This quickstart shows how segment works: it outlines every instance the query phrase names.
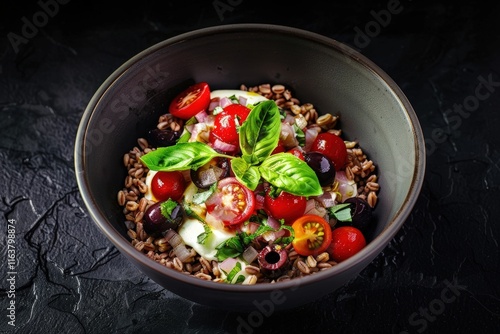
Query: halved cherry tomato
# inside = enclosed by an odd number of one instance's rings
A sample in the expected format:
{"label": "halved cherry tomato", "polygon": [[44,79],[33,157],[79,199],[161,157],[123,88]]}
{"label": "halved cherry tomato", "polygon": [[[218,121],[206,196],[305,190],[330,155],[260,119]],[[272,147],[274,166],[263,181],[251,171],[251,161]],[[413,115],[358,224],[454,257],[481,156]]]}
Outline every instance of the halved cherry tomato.
{"label": "halved cherry tomato", "polygon": [[332,239],[332,231],[328,222],[322,217],[315,215],[304,215],[296,220],[292,225],[295,235],[292,245],[294,249],[299,255],[306,256],[312,255],[315,256],[327,250],[331,243]]}
{"label": "halved cherry tomato", "polygon": [[216,115],[214,122],[214,127],[210,134],[210,140],[212,143],[217,139],[223,142],[240,147],[239,146],[239,139],[238,128],[241,126],[248,116],[250,112],[249,108],[243,105],[234,103],[224,107],[222,112]]}
{"label": "halved cherry tomato", "polygon": [[186,181],[183,174],[179,171],[158,171],[153,177],[151,184],[151,191],[155,198],[159,201],[165,201],[171,199],[177,201],[181,198],[187,186]]}
{"label": "halved cherry tomato", "polygon": [[177,95],[171,102],[169,106],[169,113],[176,117],[186,120],[194,116],[200,112],[204,111],[208,108],[210,101],[210,88],[206,82],[200,82],[189,87]]}
{"label": "halved cherry tomato", "polygon": [[350,226],[340,226],[342,227],[335,228],[332,232],[332,240],[331,244],[328,248],[328,252],[333,259],[338,262],[342,262],[357,253],[366,246],[366,240],[364,236],[360,230],[354,227]]}
{"label": "halved cherry tomato", "polygon": [[267,189],[264,201],[264,208],[267,213],[271,216],[278,220],[283,219],[286,225],[290,225],[298,218],[304,214],[306,208],[307,202],[306,197],[294,195],[287,192],[282,191],[275,197],[271,195],[271,189]]}
{"label": "halved cherry tomato", "polygon": [[254,193],[242,184],[234,177],[228,177],[219,181],[215,192],[209,197],[205,203],[207,208],[207,212],[220,221],[226,226],[234,226],[242,223],[248,220],[254,212],[255,208],[255,200]]}
{"label": "halved cherry tomato", "polygon": [[332,133],[328,132],[321,132],[316,138],[313,142],[311,146],[310,151],[314,151],[319,152],[323,154],[328,157],[332,161],[335,166],[336,171],[342,170],[345,166],[347,162],[347,149],[344,140],[340,137]]}
{"label": "halved cherry tomato", "polygon": [[300,148],[296,147],[287,151],[287,153],[290,153],[294,155],[303,161],[305,161],[304,153]]}

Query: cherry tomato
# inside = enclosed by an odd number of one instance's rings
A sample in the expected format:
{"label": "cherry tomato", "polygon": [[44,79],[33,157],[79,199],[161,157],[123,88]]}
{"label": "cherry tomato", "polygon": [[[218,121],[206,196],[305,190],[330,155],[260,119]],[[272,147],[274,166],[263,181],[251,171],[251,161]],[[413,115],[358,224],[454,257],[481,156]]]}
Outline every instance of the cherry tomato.
{"label": "cherry tomato", "polygon": [[200,82],[189,87],[177,95],[171,102],[169,106],[169,113],[176,117],[186,120],[207,109],[209,105],[210,101],[210,88],[206,82]]}
{"label": "cherry tomato", "polygon": [[220,221],[226,226],[234,226],[242,223],[248,220],[254,212],[255,208],[255,200],[254,193],[242,184],[234,177],[227,177],[218,182],[217,189],[206,201],[207,212]]}
{"label": "cherry tomato", "polygon": [[295,250],[299,255],[306,256],[312,255],[315,256],[327,250],[331,243],[332,239],[332,231],[328,222],[322,217],[315,215],[304,215],[296,220],[292,225],[295,235],[292,245]]}
{"label": "cherry tomato", "polygon": [[294,195],[284,191],[281,191],[275,198],[271,194],[271,189],[268,189],[265,196],[264,201],[264,208],[267,213],[271,216],[278,220],[283,219],[286,225],[290,225],[298,218],[304,214],[306,208],[307,202],[306,197]]}
{"label": "cherry tomato", "polygon": [[319,152],[323,154],[329,158],[334,163],[336,171],[342,170],[345,166],[347,162],[347,149],[343,139],[335,134],[328,132],[321,132],[316,138],[313,142],[311,146],[310,151],[314,151]]}
{"label": "cherry tomato", "polygon": [[290,153],[294,155],[303,161],[305,161],[304,153],[300,148],[299,150],[298,146],[287,151],[287,153]]}
{"label": "cherry tomato", "polygon": [[187,186],[185,179],[183,175],[180,171],[158,171],[153,177],[151,183],[151,190],[155,198],[159,201],[165,201],[169,199],[176,201],[180,200]]}
{"label": "cherry tomato", "polygon": [[275,149],[272,151],[271,155],[284,152],[286,151],[285,147],[282,141],[280,140],[279,140],[277,145]]}
{"label": "cherry tomato", "polygon": [[217,139],[221,140],[223,142],[228,143],[232,145],[239,146],[239,137],[238,130],[239,126],[241,126],[248,116],[250,112],[249,108],[243,105],[234,103],[224,107],[222,112],[216,115],[214,122],[214,127],[210,134],[210,139],[212,143]]}
{"label": "cherry tomato", "polygon": [[335,228],[332,232],[332,241],[330,246],[327,251],[334,260],[338,262],[342,262],[352,256],[358,252],[366,246],[366,240],[364,236],[360,230],[354,227],[350,226],[340,226],[342,227]]}

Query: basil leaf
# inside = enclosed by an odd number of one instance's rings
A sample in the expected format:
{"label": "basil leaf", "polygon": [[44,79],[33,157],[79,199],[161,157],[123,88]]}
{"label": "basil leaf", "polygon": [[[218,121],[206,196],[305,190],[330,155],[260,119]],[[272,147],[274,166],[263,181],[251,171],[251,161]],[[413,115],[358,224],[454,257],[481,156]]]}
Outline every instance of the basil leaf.
{"label": "basil leaf", "polygon": [[232,282],[233,278],[241,271],[242,267],[240,262],[237,262],[233,268],[227,275],[227,280],[228,282]]}
{"label": "basil leaf", "polygon": [[295,195],[308,197],[309,196],[317,196],[322,195],[323,191],[316,174],[309,166],[308,164],[292,154],[288,153],[280,153],[269,156],[259,167],[259,170],[263,178],[276,187]]}
{"label": "basil leaf", "polygon": [[214,193],[217,188],[217,182],[210,186],[211,187],[207,190],[202,192],[196,193],[193,195],[192,202],[193,204],[200,205],[206,202],[207,199]]}
{"label": "basil leaf", "polygon": [[160,209],[162,216],[166,218],[166,219],[170,219],[172,214],[173,210],[177,207],[178,203],[169,198],[168,200],[161,203],[160,205]]}
{"label": "basil leaf", "polygon": [[209,226],[205,224],[204,227],[204,232],[198,235],[197,238],[197,242],[200,244],[204,244],[207,239],[212,233],[212,231]]}
{"label": "basil leaf", "polygon": [[177,143],[176,145],[165,147],[161,147],[144,155],[140,159],[150,170],[159,171],[172,171],[179,170],[196,169],[206,164],[212,159],[216,157],[230,157],[219,153],[206,144],[199,142],[189,142],[185,143]]}
{"label": "basil leaf", "polygon": [[281,127],[281,123],[279,115],[279,110],[276,104],[272,99],[267,101],[263,101],[254,107],[241,127],[239,133],[240,146],[243,159],[252,165],[256,165],[260,163],[270,155],[278,143]]}
{"label": "basil leaf", "polygon": [[342,204],[338,204],[332,207],[328,208],[327,207],[328,212],[332,215],[338,220],[344,222],[351,222],[352,220],[351,210],[350,205],[349,203],[346,203]]}
{"label": "basil leaf", "polygon": [[231,167],[234,174],[237,179],[244,185],[251,190],[255,190],[260,180],[260,174],[257,167],[248,164],[244,159],[240,158],[235,158],[231,160]]}
{"label": "basil leaf", "polygon": [[291,243],[295,237],[295,232],[292,226],[291,226],[283,224],[281,225],[281,229],[285,229],[289,231],[290,235],[287,237],[281,237],[275,240],[274,243],[277,244],[281,243],[282,244],[287,245]]}
{"label": "basil leaf", "polygon": [[243,253],[244,247],[242,243],[239,235],[228,239],[215,247],[217,251],[215,255],[217,257],[218,261],[222,261],[228,258],[235,258]]}

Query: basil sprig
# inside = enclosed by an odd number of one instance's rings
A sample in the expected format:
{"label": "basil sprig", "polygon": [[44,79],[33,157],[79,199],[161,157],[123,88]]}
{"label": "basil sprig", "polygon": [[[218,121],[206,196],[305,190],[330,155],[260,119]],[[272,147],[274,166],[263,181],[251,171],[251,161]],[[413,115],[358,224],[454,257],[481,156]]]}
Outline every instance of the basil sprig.
{"label": "basil sprig", "polygon": [[167,171],[197,169],[216,157],[223,157],[231,159],[231,168],[236,178],[249,189],[254,191],[262,178],[274,186],[292,194],[300,196],[318,196],[323,192],[315,172],[303,161],[292,154],[282,153],[271,155],[278,143],[281,130],[281,122],[280,111],[274,100],[267,100],[258,103],[253,107],[246,120],[239,129],[239,137],[241,153],[241,157],[235,157],[219,153],[206,144],[199,142],[182,142],[172,146],[158,148],[142,156],[141,160],[150,170],[161,171]]}

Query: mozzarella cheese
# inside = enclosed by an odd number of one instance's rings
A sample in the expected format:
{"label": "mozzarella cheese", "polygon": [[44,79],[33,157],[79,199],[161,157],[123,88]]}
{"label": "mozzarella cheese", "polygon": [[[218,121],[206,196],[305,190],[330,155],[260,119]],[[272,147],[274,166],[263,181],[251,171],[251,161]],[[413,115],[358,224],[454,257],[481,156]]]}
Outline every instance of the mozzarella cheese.
{"label": "mozzarella cheese", "polygon": [[233,95],[237,98],[241,97],[246,99],[246,105],[250,104],[254,104],[258,102],[268,100],[268,99],[258,93],[240,90],[216,90],[211,92],[211,98],[216,98],[216,97],[220,98],[233,96]]}

